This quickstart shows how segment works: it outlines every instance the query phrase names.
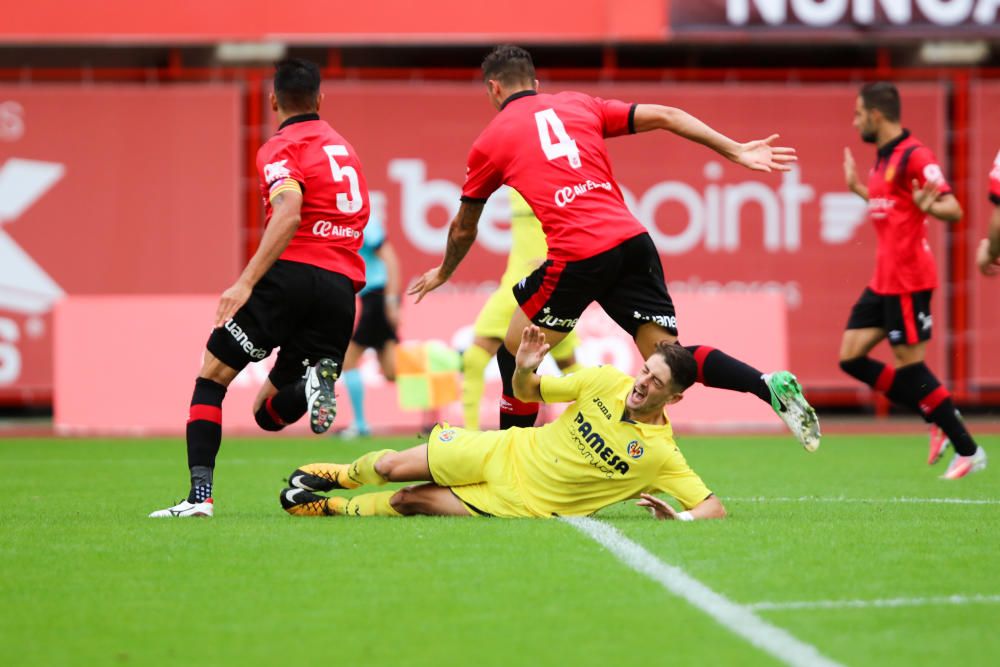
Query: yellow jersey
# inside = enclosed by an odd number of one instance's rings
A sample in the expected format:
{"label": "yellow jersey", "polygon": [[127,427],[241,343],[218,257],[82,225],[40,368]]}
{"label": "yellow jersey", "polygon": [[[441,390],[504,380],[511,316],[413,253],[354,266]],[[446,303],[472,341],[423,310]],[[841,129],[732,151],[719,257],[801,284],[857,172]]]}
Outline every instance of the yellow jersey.
{"label": "yellow jersey", "polygon": [[557,420],[540,428],[510,429],[507,452],[511,474],[524,506],[534,515],[587,515],[616,502],[637,497],[643,492],[663,492],[675,497],[687,510],[712,495],[701,478],[691,469],[674,441],[671,424],[651,425],[623,419],[626,398],[633,386],[633,378],[611,366],[583,370],[564,377],[542,376],[540,391],[545,402],[573,402]]}
{"label": "yellow jersey", "polygon": [[531,273],[545,260],[548,251],[545,237],[540,221],[536,218],[532,209],[516,190],[510,188],[511,232],[511,248],[506,268],[500,282],[500,288],[509,288]]}

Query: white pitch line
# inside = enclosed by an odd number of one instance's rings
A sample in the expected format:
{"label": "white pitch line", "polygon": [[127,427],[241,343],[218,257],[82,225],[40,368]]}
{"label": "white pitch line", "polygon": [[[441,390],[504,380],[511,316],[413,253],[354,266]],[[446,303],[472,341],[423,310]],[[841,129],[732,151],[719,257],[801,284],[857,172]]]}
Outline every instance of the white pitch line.
{"label": "white pitch line", "polygon": [[798,639],[788,632],[765,621],[748,608],[732,601],[711,589],[679,568],[665,563],[638,544],[632,541],[610,525],[594,519],[582,517],[563,517],[565,521],[604,547],[630,568],[654,580],[670,592],[703,611],[727,629],[787,665],[794,667],[842,667],[842,665],[822,655],[817,648]]}
{"label": "white pitch line", "polygon": [[746,608],[756,611],[775,611],[816,609],[888,608],[914,606],[961,605],[974,604],[1000,604],[1000,595],[953,595],[948,596],[879,599],[865,600],[831,600],[775,602],[764,601],[745,605]]}
{"label": "white pitch line", "polygon": [[844,503],[874,503],[933,504],[978,505],[1000,505],[1000,499],[933,498],[907,497],[873,498],[825,497],[810,496],[792,497],[772,497],[757,496],[753,497],[727,497],[726,500],[741,502],[782,502],[786,503],[797,502]]}

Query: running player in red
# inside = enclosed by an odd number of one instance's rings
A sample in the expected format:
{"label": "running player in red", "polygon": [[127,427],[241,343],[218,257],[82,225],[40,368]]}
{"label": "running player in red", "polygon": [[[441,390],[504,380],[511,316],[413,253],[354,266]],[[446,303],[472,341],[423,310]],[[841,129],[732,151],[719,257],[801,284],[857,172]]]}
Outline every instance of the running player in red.
{"label": "running player in red", "polygon": [[[488,197],[504,183],[519,191],[542,223],[548,246],[547,261],[512,289],[519,304],[497,356],[503,382],[500,428],[533,425],[539,405],[516,400],[511,381],[521,332],[532,322],[541,328],[550,344],[556,345],[574,328],[586,307],[596,300],[614,321],[632,336],[644,358],[648,358],[660,340],[677,341],[676,312],[666,288],[658,252],[642,224],[628,211],[611,169],[604,138],[662,128],[711,148],[731,160],[755,171],[784,171],[795,158],[793,149],[770,146],[777,136],[740,145],[679,109],[606,100],[575,92],[539,94],[531,54],[517,46],[499,46],[482,63],[489,98],[499,112],[471,148],[460,210],[451,224],[443,263],[420,277],[409,290],[420,298],[448,280],[475,240],[478,220]],[[793,376],[785,371],[767,375],[719,351],[702,345],[691,348],[698,363],[698,380],[709,386],[753,393],[772,406],[810,452],[820,445],[818,422]]]}
{"label": "running player in red", "polygon": [[270,102],[280,124],[277,133],[258,150],[257,163],[268,221],[260,245],[235,284],[223,292],[192,399],[187,427],[187,449],[191,480],[190,494],[177,505],[151,513],[151,517],[213,516],[214,508],[212,495],[215,460],[221,444],[222,403],[229,384],[248,363],[266,358],[276,346],[281,348],[274,366],[254,403],[255,419],[264,430],[278,431],[309,413],[312,431],[323,434],[332,424],[336,411],[333,387],[351,336],[355,315],[355,294],[364,284],[365,266],[358,253],[369,214],[368,192],[358,157],[349,143],[317,115],[321,101],[319,69],[314,63],[293,59],[277,63]]}
{"label": "running player in red", "polygon": [[[986,455],[967,431],[948,392],[924,363],[926,343],[933,332],[930,305],[932,292],[937,286],[936,266],[926,235],[929,215],[947,222],[959,221],[963,213],[932,152],[901,126],[901,102],[897,88],[889,82],[865,84],[855,102],[854,125],[864,142],[877,144],[876,165],[870,170],[866,185],[859,180],[851,151],[845,148],[844,168],[847,187],[866,200],[878,240],[875,274],[851,312],[840,350],[840,367],[848,374],[882,392],[894,402],[918,412],[933,425],[928,463],[937,463],[949,442],[957,453],[942,478],[955,480],[986,467]],[[895,358],[895,369],[866,356],[876,345],[887,337]]]}
{"label": "running player in red", "polygon": [[995,276],[1000,270],[1000,152],[998,152],[990,173],[990,199],[994,207],[989,226],[987,237],[981,240],[977,253],[977,262],[979,269],[984,276]]}

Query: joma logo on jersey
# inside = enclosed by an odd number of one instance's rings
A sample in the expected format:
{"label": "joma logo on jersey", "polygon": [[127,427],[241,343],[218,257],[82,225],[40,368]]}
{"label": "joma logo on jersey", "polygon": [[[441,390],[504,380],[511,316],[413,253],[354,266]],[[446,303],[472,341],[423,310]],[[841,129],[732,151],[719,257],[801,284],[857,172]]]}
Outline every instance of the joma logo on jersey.
{"label": "joma logo on jersey", "polygon": [[264,359],[268,354],[268,350],[262,347],[257,348],[242,329],[234,320],[231,319],[226,322],[225,327],[242,348],[252,359],[259,360]]}
{"label": "joma logo on jersey", "polygon": [[[611,469],[625,475],[629,472],[630,466],[607,445],[603,437],[593,429],[592,425],[582,417],[582,413],[578,412],[574,421],[578,424],[577,431],[582,441]],[[592,465],[596,465],[597,461],[591,461]]]}
{"label": "joma logo on jersey", "polygon": [[277,180],[290,177],[290,172],[285,166],[288,160],[284,159],[279,161],[267,164],[264,168],[264,179],[267,184],[270,184]]}

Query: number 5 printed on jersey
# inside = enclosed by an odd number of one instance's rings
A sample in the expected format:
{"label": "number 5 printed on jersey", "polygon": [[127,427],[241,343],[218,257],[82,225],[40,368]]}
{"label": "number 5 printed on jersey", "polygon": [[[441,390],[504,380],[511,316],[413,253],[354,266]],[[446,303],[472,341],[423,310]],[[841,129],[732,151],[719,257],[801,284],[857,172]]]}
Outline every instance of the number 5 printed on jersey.
{"label": "number 5 printed on jersey", "polygon": [[329,160],[333,178],[338,183],[347,178],[349,186],[349,193],[338,193],[336,199],[338,210],[344,213],[355,213],[361,210],[363,203],[357,172],[355,168],[350,166],[340,166],[336,160],[336,156],[344,157],[350,155],[345,145],[327,145],[322,148],[327,155]]}
{"label": "number 5 printed on jersey", "polygon": [[[562,122],[553,109],[549,108],[535,113],[535,118],[541,146],[546,157],[549,161],[564,157],[568,159],[571,167],[578,170],[581,166],[581,161],[576,142],[568,135]],[[552,143],[552,135],[556,136],[557,142]]]}

